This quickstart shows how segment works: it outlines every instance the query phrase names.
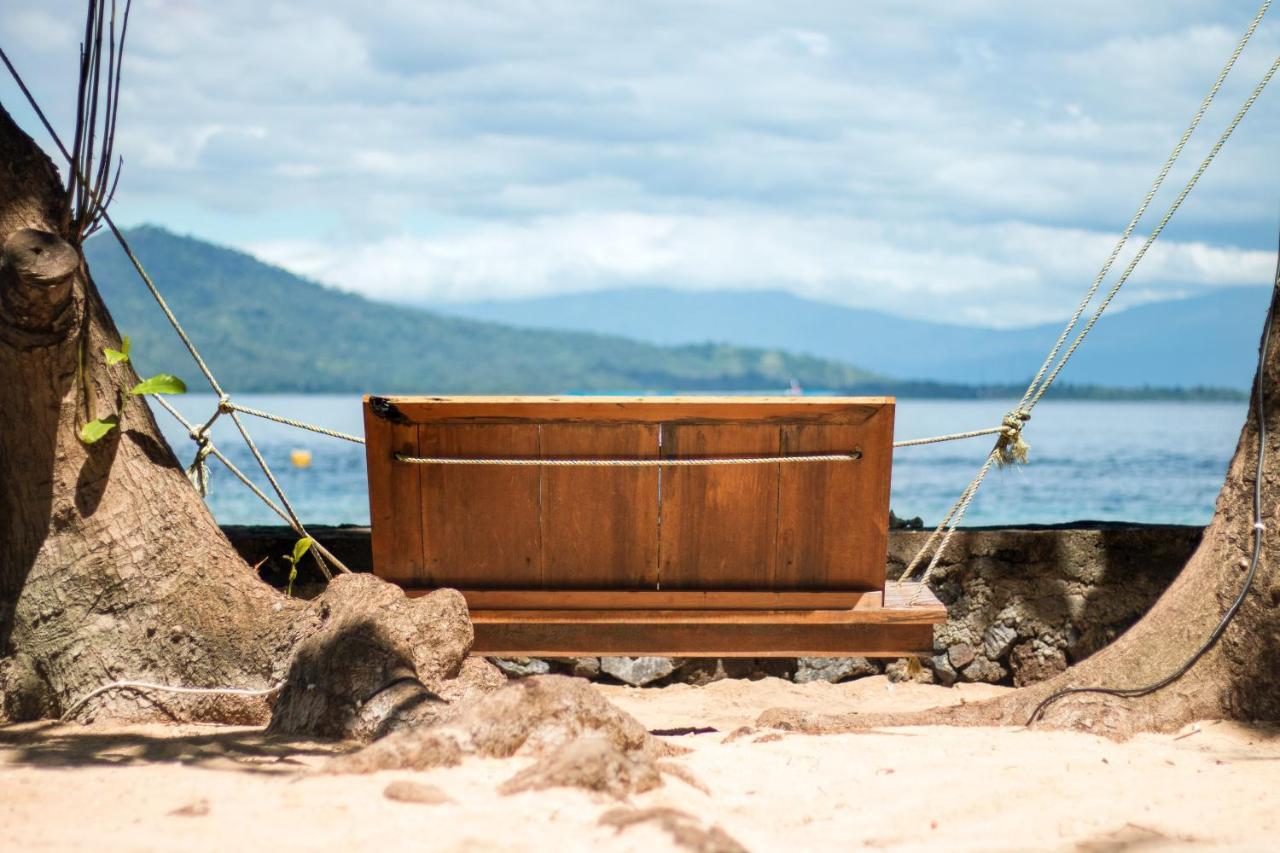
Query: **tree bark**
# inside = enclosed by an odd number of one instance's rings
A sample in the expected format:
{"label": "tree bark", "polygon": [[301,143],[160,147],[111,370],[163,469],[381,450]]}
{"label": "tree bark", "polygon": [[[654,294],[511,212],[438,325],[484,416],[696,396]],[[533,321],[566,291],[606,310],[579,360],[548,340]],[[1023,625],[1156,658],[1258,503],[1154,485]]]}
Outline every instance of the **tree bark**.
{"label": "tree bark", "polygon": [[[276,705],[276,728],[338,735],[372,733],[390,714],[421,705],[458,673],[472,641],[465,603],[457,593],[443,592],[411,602],[397,589],[368,576],[341,578],[313,603],[286,598],[267,585],[240,559],[187,479],[141,398],[125,403],[117,428],[92,445],[81,442],[78,429],[88,420],[117,413],[120,393],[139,381],[128,362],[107,366],[101,351],[120,347],[120,337],[76,246],[56,232],[64,218],[65,194],[52,163],[0,107],[0,439],[0,718],[19,720],[61,715],[85,694],[113,681],[126,679],[198,687],[263,688],[289,680]],[[197,697],[139,690],[115,690],[93,698],[77,716],[265,722],[272,702],[231,696]],[[320,651],[341,662],[316,665]]]}
{"label": "tree bark", "polygon": [[1206,641],[1244,585],[1254,546],[1254,488],[1260,433],[1256,399],[1262,388],[1266,444],[1261,488],[1264,530],[1258,571],[1243,604],[1218,642],[1180,679],[1159,691],[1133,699],[1094,693],[1071,694],[1049,705],[1036,725],[1091,731],[1120,739],[1141,731],[1171,731],[1200,719],[1280,720],[1280,560],[1275,559],[1280,540],[1280,339],[1275,320],[1280,313],[1280,283],[1278,279],[1268,322],[1272,327],[1266,357],[1254,379],[1250,409],[1216,503],[1214,516],[1197,550],[1171,586],[1142,619],[1109,646],[1056,677],[989,701],[911,715],[812,715],[781,709],[768,710],[758,719],[761,725],[813,732],[849,731],[889,725],[1025,725],[1043,700],[1061,690],[1076,687],[1130,688],[1148,685],[1177,670]]}

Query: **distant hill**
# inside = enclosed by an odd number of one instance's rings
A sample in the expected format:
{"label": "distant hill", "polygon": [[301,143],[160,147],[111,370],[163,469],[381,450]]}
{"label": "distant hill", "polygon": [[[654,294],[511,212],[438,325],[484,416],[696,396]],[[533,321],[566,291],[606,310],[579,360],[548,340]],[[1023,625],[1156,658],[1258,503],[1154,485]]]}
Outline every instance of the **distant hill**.
{"label": "distant hill", "polygon": [[[1061,322],[1007,331],[911,320],[879,312],[823,304],[779,292],[741,291],[693,292],[659,288],[634,289],[436,306],[437,310],[460,316],[516,325],[623,335],[663,345],[718,341],[736,345],[775,348],[855,364],[878,374],[950,383],[986,384],[1027,383],[1063,326]],[[1253,376],[1259,334],[1270,291],[1269,287],[1227,289],[1202,296],[1147,305],[1104,316],[1061,377],[1065,383],[1108,386],[1216,386],[1245,389]]]}
{"label": "distant hill", "polygon": [[[793,376],[809,388],[851,389],[880,377],[858,368],[810,356],[797,356],[769,349],[707,344],[662,347],[625,338],[578,332],[529,330],[453,317],[377,302],[321,286],[242,253],[151,226],[129,230],[130,242],[224,385],[231,390],[396,393],[561,393],[581,391],[779,390],[787,388]],[[172,372],[192,381],[199,378],[194,365],[111,236],[103,234],[85,246],[91,271],[121,331],[133,338],[134,360],[143,372]]]}
{"label": "distant hill", "polygon": [[[703,342],[666,345],[583,331],[525,328],[495,323],[377,302],[317,284],[234,250],[148,226],[129,230],[129,240],[227,390],[242,392],[505,393],[782,392],[794,378],[805,388],[840,393],[946,398],[1006,398],[1019,396],[1026,381],[971,384],[951,381],[898,379],[910,369],[903,365],[888,375],[819,356],[790,354],[777,348]],[[194,390],[203,387],[193,363],[111,236],[101,234],[85,246],[91,271],[121,331],[134,339],[133,359],[143,373],[170,372],[187,378]],[[1126,399],[1221,399],[1241,396],[1235,390],[1191,388],[1189,380],[1174,388],[1121,388],[1058,384],[1055,398]],[[624,292],[609,311],[628,311],[639,327],[645,325],[637,294]],[[885,351],[903,353],[900,342],[881,337]],[[667,319],[677,326],[689,320],[678,312]],[[878,362],[896,363],[881,352]]]}

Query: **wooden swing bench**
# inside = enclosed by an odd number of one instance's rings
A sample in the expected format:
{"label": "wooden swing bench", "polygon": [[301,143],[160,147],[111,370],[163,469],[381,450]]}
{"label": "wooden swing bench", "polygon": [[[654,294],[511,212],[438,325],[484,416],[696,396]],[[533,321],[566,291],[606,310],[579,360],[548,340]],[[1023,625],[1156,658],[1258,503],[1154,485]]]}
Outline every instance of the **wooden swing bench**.
{"label": "wooden swing bench", "polygon": [[946,620],[945,608],[920,585],[885,583],[894,404],[891,398],[700,397],[608,398],[504,397],[366,397],[364,405],[374,572],[416,594],[447,586],[460,590],[470,606],[477,654],[512,656],[647,655],[704,656],[905,656],[932,653],[932,626]]}

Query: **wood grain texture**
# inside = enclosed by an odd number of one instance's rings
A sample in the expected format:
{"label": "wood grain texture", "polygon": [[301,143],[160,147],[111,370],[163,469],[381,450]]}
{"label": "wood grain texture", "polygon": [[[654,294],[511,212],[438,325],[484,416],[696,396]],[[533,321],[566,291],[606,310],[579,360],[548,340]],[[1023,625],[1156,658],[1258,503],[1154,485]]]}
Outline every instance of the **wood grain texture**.
{"label": "wood grain texture", "polygon": [[[422,499],[414,506],[403,506],[397,511],[421,516],[428,577],[435,586],[465,586],[496,588],[535,588],[542,585],[540,526],[540,469],[533,467],[471,466],[430,466],[401,464],[397,466],[422,470]],[[475,425],[431,424],[418,427],[420,455],[471,458],[511,458],[536,457],[540,451],[537,425]]]}
{"label": "wood grain texture", "polygon": [[[656,588],[658,575],[658,519],[659,471],[655,468],[549,468],[541,469],[542,489],[541,508],[542,586],[560,588],[631,589]],[[651,424],[575,424],[557,423],[540,426],[541,458],[657,458],[660,428]]]}
{"label": "wood grain texture", "polygon": [[660,625],[741,624],[784,624],[793,625],[816,624],[851,624],[872,625],[937,624],[945,620],[945,613],[940,618],[932,609],[890,610],[879,608],[861,610],[845,609],[771,610],[659,610],[653,609],[621,610],[475,610],[471,615],[474,624],[493,623],[652,624]]}
{"label": "wood grain texture", "polygon": [[[666,590],[695,589],[773,589],[777,547],[778,465],[727,465],[662,469],[659,559],[659,588]],[[663,426],[662,453],[664,457],[728,457],[744,455],[777,455],[780,451],[780,427],[766,424],[669,424]]]}
{"label": "wood grain texture", "polygon": [[366,404],[364,411],[368,484],[370,505],[372,561],[375,573],[386,580],[407,585],[431,585],[435,580],[425,572],[421,514],[417,509],[423,505],[420,466],[397,464],[393,454],[417,454],[419,450],[417,426],[393,423],[375,416]]}
{"label": "wood grain texture", "polygon": [[791,589],[878,589],[883,587],[887,540],[889,484],[892,455],[892,407],[886,407],[862,424],[800,424],[781,427],[783,455],[860,450],[863,458],[851,463],[831,462],[780,466],[778,540],[776,587]]}
{"label": "wood grain texture", "polygon": [[474,654],[513,656],[658,655],[704,657],[745,657],[856,656],[894,658],[932,654],[933,626],[926,624],[875,625],[871,624],[746,624],[718,623],[657,625],[649,623],[584,623],[575,621],[560,623],[475,623]]}
{"label": "wood grain texture", "polygon": [[738,422],[745,423],[792,422],[861,423],[885,406],[893,403],[893,398],[811,397],[590,397],[412,397],[382,397],[408,420],[419,423],[434,422],[505,423],[529,422],[544,423],[567,422],[606,423],[610,422],[659,423]]}
{"label": "wood grain texture", "polygon": [[[863,609],[882,607],[881,592],[822,592],[621,590],[551,589],[527,590],[476,590],[462,589],[462,593],[472,610],[638,610],[648,609],[669,610],[763,610]],[[408,596],[424,594],[429,590],[407,589]]]}

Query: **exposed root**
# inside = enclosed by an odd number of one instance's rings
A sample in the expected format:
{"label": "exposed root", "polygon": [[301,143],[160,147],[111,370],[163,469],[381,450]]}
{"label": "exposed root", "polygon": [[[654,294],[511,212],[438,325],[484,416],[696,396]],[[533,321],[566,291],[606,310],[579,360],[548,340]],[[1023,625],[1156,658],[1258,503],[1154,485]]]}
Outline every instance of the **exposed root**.
{"label": "exposed root", "polygon": [[585,681],[561,676],[544,676],[510,682],[493,693],[473,697],[451,707],[435,724],[399,730],[355,753],[334,759],[326,768],[333,773],[366,773],[389,769],[421,769],[458,764],[465,756],[508,757],[515,755],[542,756],[586,735],[604,741],[620,753],[634,757],[638,752],[657,757],[671,752],[650,736],[640,722],[611,704]]}
{"label": "exposed root", "polygon": [[447,712],[448,706],[435,691],[459,673],[473,639],[465,601],[459,593],[445,589],[411,600],[397,587],[368,575],[344,575],[334,579],[294,628],[299,635],[285,687],[277,702],[269,729],[274,733],[290,733],[370,740],[408,723],[433,721]]}
{"label": "exposed root", "polygon": [[574,787],[607,794],[621,800],[634,793],[641,793],[660,786],[662,782],[653,758],[641,750],[629,753],[620,750],[608,737],[598,734],[589,734],[552,749],[499,787],[499,792],[506,795],[555,787]]}

